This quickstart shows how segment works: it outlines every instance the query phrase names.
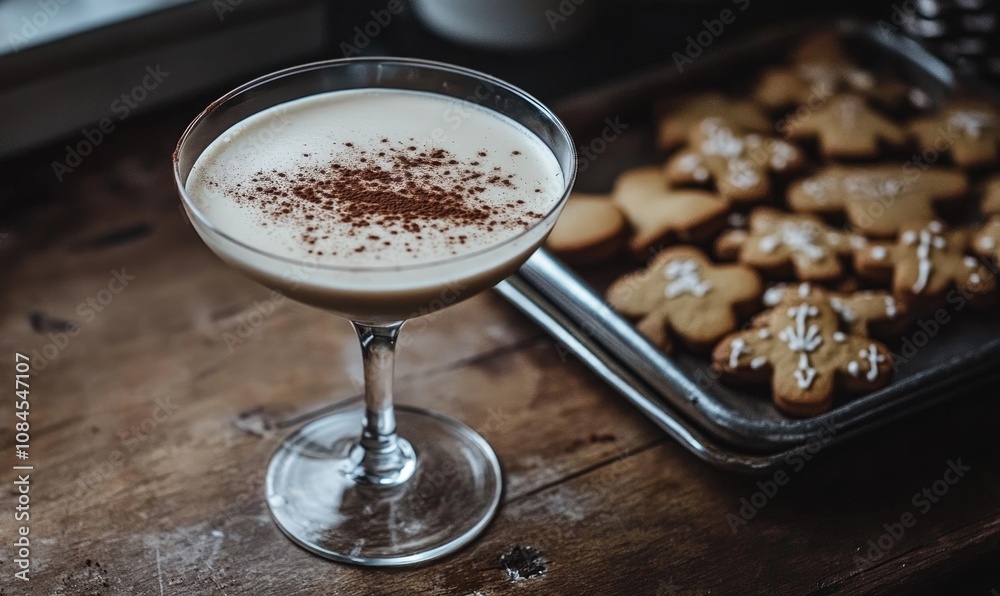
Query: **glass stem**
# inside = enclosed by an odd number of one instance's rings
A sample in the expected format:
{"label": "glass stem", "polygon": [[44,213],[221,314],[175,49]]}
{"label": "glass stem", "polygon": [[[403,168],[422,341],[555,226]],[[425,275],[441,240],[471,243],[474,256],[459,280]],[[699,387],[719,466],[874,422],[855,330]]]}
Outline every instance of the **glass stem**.
{"label": "glass stem", "polygon": [[393,486],[405,482],[414,473],[416,462],[414,452],[408,442],[398,437],[392,400],[392,389],[394,369],[395,346],[403,321],[378,325],[352,322],[361,344],[363,360],[366,405],[361,438],[352,451],[352,460],[356,465],[349,473],[357,483],[375,486]]}

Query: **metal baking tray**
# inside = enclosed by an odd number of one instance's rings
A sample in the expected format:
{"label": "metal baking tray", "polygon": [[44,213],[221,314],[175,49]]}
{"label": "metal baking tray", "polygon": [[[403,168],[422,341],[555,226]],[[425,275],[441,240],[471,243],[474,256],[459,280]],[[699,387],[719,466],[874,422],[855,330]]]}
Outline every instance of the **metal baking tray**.
{"label": "metal baking tray", "polygon": [[[906,359],[898,363],[894,380],[885,388],[859,398],[836,401],[830,412],[808,419],[789,419],[774,408],[767,392],[732,388],[716,380],[706,359],[682,353],[668,357],[638,334],[631,323],[609,309],[601,295],[612,279],[639,266],[625,257],[610,266],[580,268],[580,275],[541,249],[498,291],[540,324],[637,407],[700,458],[732,470],[762,470],[778,465],[787,453],[819,437],[826,444],[842,441],[937,403],[969,394],[969,388],[997,375],[1000,362],[1000,311],[949,310],[952,320],[939,328],[930,342],[915,351],[905,346],[919,339],[917,325],[886,345]],[[583,154],[576,190],[607,193],[617,173],[632,166],[656,162],[650,101],[720,80],[728,80],[756,72],[763,61],[777,56],[804,32],[819,25],[814,22],[799,22],[770,29],[703,56],[689,73],[678,73],[673,66],[609,85],[554,105],[577,139],[595,138],[608,118],[628,128],[593,159]],[[875,71],[891,71],[920,90],[933,105],[958,83],[1000,101],[1000,95],[979,82],[958,74],[913,41],[861,21],[842,20],[836,28]]]}

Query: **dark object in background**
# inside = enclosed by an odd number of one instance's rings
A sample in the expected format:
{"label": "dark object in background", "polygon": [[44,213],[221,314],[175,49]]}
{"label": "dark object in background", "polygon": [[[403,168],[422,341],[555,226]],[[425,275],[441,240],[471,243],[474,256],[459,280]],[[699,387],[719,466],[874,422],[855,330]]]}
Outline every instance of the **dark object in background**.
{"label": "dark object in background", "polygon": [[124,3],[79,3],[57,0],[47,3],[19,0],[0,4],[0,26],[4,32],[0,52],[0,160],[72,134],[82,153],[89,153],[127,117],[216,87],[224,82],[237,83],[321,50],[324,38],[324,3],[320,0],[146,0]]}
{"label": "dark object in background", "polygon": [[1000,81],[1000,37],[996,34],[1000,28],[1000,3],[996,0],[909,0],[893,7],[893,19],[901,24],[905,32],[918,39],[923,40],[930,49],[958,66],[963,70],[986,76],[995,82]]}

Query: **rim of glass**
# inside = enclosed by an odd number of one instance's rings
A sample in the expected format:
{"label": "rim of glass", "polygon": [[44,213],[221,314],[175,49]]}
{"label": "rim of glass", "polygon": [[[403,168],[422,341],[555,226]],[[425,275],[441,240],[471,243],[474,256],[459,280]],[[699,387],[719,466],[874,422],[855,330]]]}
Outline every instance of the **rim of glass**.
{"label": "rim of glass", "polygon": [[[203,226],[226,241],[257,254],[293,265],[307,264],[314,269],[360,273],[367,272],[409,271],[441,266],[476,257],[508,245],[520,239],[548,218],[567,200],[576,178],[578,157],[570,133],[561,120],[546,106],[530,94],[516,86],[496,77],[476,70],[441,62],[414,58],[390,57],[352,57],[311,62],[279,70],[259,77],[237,87],[212,102],[191,121],[179,139],[172,157],[174,181],[186,209]],[[300,259],[279,255],[262,250],[244,241],[233,237],[214,226],[191,199],[182,181],[179,162],[181,149],[188,137],[202,122],[216,111],[224,108],[227,102],[255,88],[291,75],[353,63],[379,63],[415,66],[430,70],[443,71],[476,78],[506,90],[518,96],[536,109],[556,126],[557,130],[569,140],[572,167],[569,176],[564,176],[564,188],[560,197],[544,215],[516,234],[498,243],[467,253],[441,259],[408,265],[394,264],[358,267],[354,266],[319,263],[314,260]],[[402,87],[371,87],[375,89],[393,89],[408,90]],[[503,116],[510,118],[488,107],[480,106]],[[451,98],[457,101],[465,101],[459,98]],[[419,92],[437,94],[432,91]]]}

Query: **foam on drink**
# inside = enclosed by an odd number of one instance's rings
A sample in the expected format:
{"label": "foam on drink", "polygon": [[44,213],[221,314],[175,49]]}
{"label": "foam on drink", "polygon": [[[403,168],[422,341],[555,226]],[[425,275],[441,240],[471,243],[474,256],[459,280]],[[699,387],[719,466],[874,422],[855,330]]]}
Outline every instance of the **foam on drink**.
{"label": "foam on drink", "polygon": [[[256,250],[234,245],[199,227],[199,232],[213,250],[261,281],[301,299],[354,317],[364,310],[371,319],[379,308],[408,316],[448,286],[461,286],[467,295],[496,283],[518,266],[543,239],[553,221],[524,232],[549,214],[563,196],[564,182],[557,159],[539,139],[514,121],[472,103],[424,92],[367,89],[325,93],[274,106],[236,124],[209,145],[196,162],[185,184],[186,192],[214,230]],[[288,260],[282,264],[270,256]]]}

